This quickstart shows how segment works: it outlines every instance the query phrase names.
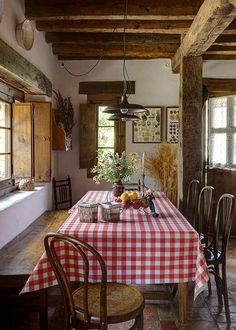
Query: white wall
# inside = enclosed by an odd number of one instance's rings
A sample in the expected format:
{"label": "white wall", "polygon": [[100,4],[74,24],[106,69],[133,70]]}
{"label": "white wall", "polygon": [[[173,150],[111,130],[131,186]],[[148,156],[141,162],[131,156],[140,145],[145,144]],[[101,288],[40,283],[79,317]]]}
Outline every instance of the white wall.
{"label": "white wall", "polygon": [[[57,80],[55,79],[57,67],[57,59],[52,53],[51,45],[46,44],[44,38],[44,33],[38,32],[35,28],[35,37],[33,46],[31,50],[27,51],[20,47],[17,43],[15,36],[15,29],[16,25],[24,20],[24,1],[20,0],[8,0],[4,2],[4,15],[0,25],[0,38],[3,40],[25,58],[34,65],[51,80],[55,89]],[[41,214],[46,210],[51,208],[52,202],[51,184],[47,184],[45,188],[20,202],[0,212],[0,226],[1,230],[0,241],[0,246],[6,243],[23,230]],[[45,97],[36,98],[29,95],[26,97],[27,101],[39,99],[42,100],[51,100]],[[53,168],[56,172],[56,154],[53,157]]]}
{"label": "white wall", "polygon": [[[87,179],[86,170],[79,170],[79,143],[78,120],[79,104],[86,103],[86,96],[78,93],[80,81],[112,81],[123,80],[122,71],[122,61],[101,61],[91,73],[82,77],[72,77],[61,67],[60,80],[60,89],[64,96],[71,96],[74,107],[77,125],[73,128],[73,150],[68,152],[58,152],[58,175],[63,177],[68,174],[71,176],[73,186],[72,188],[74,201],[78,200],[88,189],[110,189],[111,184],[95,185],[92,179]],[[145,106],[178,106],[179,92],[179,76],[171,73],[170,60],[166,59],[159,59],[157,60],[139,60],[127,61],[127,67],[130,79],[136,81],[136,91],[135,95],[130,95],[129,102],[139,103]],[[126,142],[126,148],[127,152],[135,151],[140,154],[144,151],[148,153],[153,150],[155,144],[142,144],[132,143],[132,123],[127,123]],[[86,72],[94,65],[95,61],[83,61],[79,62],[66,62],[66,66],[74,73],[80,74]],[[147,180],[146,184],[151,185],[150,180]]]}

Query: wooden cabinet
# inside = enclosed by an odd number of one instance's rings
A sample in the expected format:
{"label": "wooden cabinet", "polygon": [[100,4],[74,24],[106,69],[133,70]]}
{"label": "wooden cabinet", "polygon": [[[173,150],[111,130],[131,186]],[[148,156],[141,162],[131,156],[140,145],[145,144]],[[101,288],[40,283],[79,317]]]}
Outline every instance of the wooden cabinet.
{"label": "wooden cabinet", "polygon": [[51,179],[51,103],[45,102],[35,102],[33,103],[15,103],[13,106],[12,129],[13,168],[13,173],[16,178],[33,177],[38,182],[49,182]]}

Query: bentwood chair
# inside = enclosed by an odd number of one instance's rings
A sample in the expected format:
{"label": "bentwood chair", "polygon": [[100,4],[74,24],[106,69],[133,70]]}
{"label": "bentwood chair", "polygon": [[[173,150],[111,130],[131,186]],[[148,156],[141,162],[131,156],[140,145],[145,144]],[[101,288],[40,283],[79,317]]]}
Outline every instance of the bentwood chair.
{"label": "bentwood chair", "polygon": [[[232,212],[234,204],[234,196],[230,194],[223,194],[218,201],[216,211],[216,216],[214,226],[213,238],[210,244],[205,250],[205,255],[208,267],[209,272],[213,274],[215,278],[217,293],[218,301],[220,310],[222,310],[223,305],[222,294],[223,296],[227,323],[231,322],[228,298],[227,280],[226,273],[226,259],[227,247],[231,228],[232,220]],[[211,285],[208,286],[209,292],[209,296],[211,293]],[[220,264],[221,266],[221,276],[220,273]]]}
{"label": "bentwood chair", "polygon": [[[130,329],[143,330],[143,320],[144,298],[142,294],[136,288],[120,283],[108,283],[106,266],[100,254],[91,246],[83,241],[70,236],[57,233],[48,233],[44,240],[45,247],[48,258],[56,277],[63,296],[65,311],[65,330],[70,329],[95,328],[101,330],[108,330],[108,324],[120,323],[133,319],[136,320]],[[80,270],[83,275],[83,285],[74,291],[71,290],[69,282],[62,265],[61,261],[56,252],[57,246],[62,243],[66,244],[71,249],[80,256],[83,265]],[[90,268],[88,254],[97,260],[98,270],[101,274],[101,281],[98,283],[89,283],[88,277]]]}
{"label": "bentwood chair", "polygon": [[56,180],[57,179],[53,178],[53,186],[54,198],[55,208],[56,210],[61,209],[68,209],[72,207],[72,199],[71,180],[69,175],[66,179]]}
{"label": "bentwood chair", "polygon": [[185,212],[184,212],[188,221],[193,225],[195,224],[195,220],[197,208],[198,198],[199,184],[199,180],[194,179],[194,180],[191,181],[188,188],[187,198],[186,203]]}
{"label": "bentwood chair", "polygon": [[212,213],[212,202],[214,187],[210,186],[206,186],[201,189],[198,199],[197,213],[197,217],[196,215],[194,226],[198,232],[200,237],[201,242],[205,248],[208,246],[208,236],[211,219]]}

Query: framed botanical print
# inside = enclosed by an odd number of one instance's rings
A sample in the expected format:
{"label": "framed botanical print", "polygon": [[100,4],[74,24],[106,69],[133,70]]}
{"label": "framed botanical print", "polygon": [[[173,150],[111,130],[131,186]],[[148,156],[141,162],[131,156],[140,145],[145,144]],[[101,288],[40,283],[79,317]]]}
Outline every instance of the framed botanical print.
{"label": "framed botanical print", "polygon": [[137,114],[140,118],[140,120],[138,121],[133,122],[133,143],[160,143],[162,138],[162,108],[160,107],[146,107],[146,111],[144,113],[138,114]]}
{"label": "framed botanical print", "polygon": [[167,129],[166,127],[167,137],[166,135],[167,142],[174,143],[178,143],[179,131],[179,108],[177,107],[167,107],[166,110],[166,119]]}

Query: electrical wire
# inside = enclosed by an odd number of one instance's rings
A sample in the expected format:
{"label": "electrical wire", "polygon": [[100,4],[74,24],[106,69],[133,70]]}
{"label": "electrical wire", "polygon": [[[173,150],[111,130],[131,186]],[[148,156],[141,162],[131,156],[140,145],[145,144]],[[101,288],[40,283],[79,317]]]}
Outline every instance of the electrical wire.
{"label": "electrical wire", "polygon": [[98,65],[101,60],[102,60],[103,56],[101,56],[97,61],[87,72],[80,74],[75,74],[68,69],[63,62],[61,65],[62,65],[62,66],[65,70],[66,71],[72,76],[76,77],[80,77],[84,76],[88,74]]}
{"label": "electrical wire", "polygon": [[[68,73],[72,76],[77,77],[81,77],[87,75],[99,64],[102,59],[103,59],[104,55],[101,55],[99,59],[96,62],[87,72],[80,74],[75,74],[68,69],[63,62],[61,65],[65,70]],[[117,28],[117,25],[116,25],[113,30],[112,33],[114,33]]]}

